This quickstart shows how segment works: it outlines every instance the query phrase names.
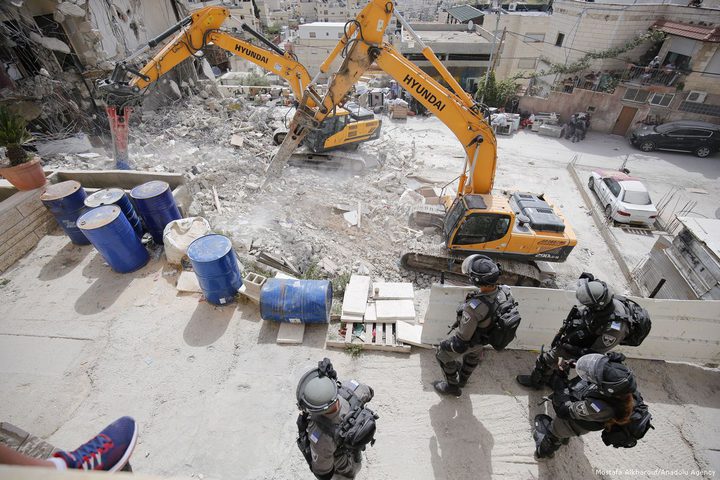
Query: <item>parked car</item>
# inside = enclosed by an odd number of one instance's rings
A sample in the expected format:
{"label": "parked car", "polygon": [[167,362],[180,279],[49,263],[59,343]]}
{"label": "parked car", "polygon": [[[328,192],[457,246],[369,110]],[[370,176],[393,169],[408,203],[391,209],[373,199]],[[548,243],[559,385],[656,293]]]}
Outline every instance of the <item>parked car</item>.
{"label": "parked car", "polygon": [[631,133],[630,143],[646,153],[657,149],[664,150],[684,151],[691,152],[702,159],[720,150],[720,125],[696,121],[675,121],[655,126],[643,126],[636,129]]}
{"label": "parked car", "polygon": [[588,187],[595,192],[603,207],[607,217],[621,223],[644,225],[652,226],[657,216],[657,211],[645,186],[638,179],[619,171],[598,170],[592,170],[588,183]]}

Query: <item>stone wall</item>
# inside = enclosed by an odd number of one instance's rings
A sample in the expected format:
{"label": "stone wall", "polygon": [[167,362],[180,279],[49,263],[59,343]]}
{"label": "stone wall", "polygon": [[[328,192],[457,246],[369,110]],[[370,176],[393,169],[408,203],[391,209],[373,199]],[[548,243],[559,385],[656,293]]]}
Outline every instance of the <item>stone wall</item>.
{"label": "stone wall", "polygon": [[57,225],[55,220],[39,199],[45,187],[33,190],[15,193],[0,203],[0,273],[6,270],[35,246],[46,233]]}

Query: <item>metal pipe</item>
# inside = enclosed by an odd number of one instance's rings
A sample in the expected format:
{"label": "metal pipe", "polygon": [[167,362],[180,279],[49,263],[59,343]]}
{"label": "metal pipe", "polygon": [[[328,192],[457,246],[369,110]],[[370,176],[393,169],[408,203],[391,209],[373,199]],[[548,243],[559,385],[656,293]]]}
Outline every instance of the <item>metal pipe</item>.
{"label": "metal pipe", "polygon": [[403,27],[420,46],[423,55],[432,65],[438,72],[450,87],[461,99],[466,107],[473,107],[474,103],[471,96],[467,94],[447,70],[447,69],[436,56],[431,47],[427,46],[407,22],[396,10],[393,10],[393,14],[400,22]]}
{"label": "metal pipe", "polygon": [[661,278],[657,285],[656,286],[650,294],[648,298],[655,298],[656,295],[662,287],[666,282],[666,278]]}
{"label": "metal pipe", "polygon": [[270,49],[279,54],[285,56],[285,51],[280,48],[258,32],[253,29],[245,23],[241,23],[241,28],[253,36]]}

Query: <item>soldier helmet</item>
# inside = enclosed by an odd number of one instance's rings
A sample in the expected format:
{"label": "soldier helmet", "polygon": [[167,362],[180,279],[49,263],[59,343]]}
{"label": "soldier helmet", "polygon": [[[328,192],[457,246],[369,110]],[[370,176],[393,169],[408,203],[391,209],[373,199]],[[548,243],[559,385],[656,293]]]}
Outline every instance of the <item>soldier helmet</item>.
{"label": "soldier helmet", "polygon": [[610,304],[614,296],[612,289],[604,282],[599,280],[590,280],[587,278],[580,278],[577,283],[576,288],[576,299],[582,304],[591,308],[599,310]]}
{"label": "soldier helmet", "polygon": [[306,372],[300,380],[297,387],[296,396],[298,407],[302,410],[311,413],[322,413],[329,409],[336,402],[338,395],[338,388],[335,373],[329,360],[325,359],[323,362],[319,362],[319,367]]}
{"label": "soldier helmet", "polygon": [[598,391],[602,394],[610,396],[618,396],[635,392],[637,387],[633,372],[619,361],[615,361],[616,357],[610,358],[609,356],[600,354],[586,354],[576,361],[576,371],[579,377],[586,381],[594,384],[598,386]]}
{"label": "soldier helmet", "polygon": [[464,274],[468,275],[473,284],[477,286],[495,285],[500,277],[501,271],[500,265],[496,263],[487,256],[478,254],[467,256],[462,264],[461,270]]}

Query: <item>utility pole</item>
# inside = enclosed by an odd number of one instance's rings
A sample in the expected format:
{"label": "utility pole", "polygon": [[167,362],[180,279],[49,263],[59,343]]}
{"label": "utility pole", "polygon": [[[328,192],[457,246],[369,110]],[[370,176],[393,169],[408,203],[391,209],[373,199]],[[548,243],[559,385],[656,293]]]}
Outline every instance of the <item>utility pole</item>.
{"label": "utility pole", "polygon": [[487,70],[486,73],[483,90],[480,101],[481,105],[484,101],[485,93],[492,68],[495,50],[495,45],[497,34],[499,27],[499,20],[501,12],[501,8],[499,0],[492,0],[491,10],[496,16],[495,28],[493,32],[491,50],[490,57],[489,61],[490,65]]}

